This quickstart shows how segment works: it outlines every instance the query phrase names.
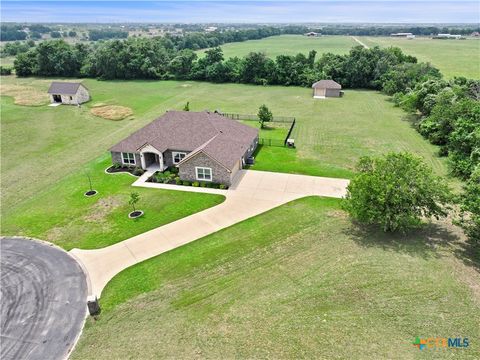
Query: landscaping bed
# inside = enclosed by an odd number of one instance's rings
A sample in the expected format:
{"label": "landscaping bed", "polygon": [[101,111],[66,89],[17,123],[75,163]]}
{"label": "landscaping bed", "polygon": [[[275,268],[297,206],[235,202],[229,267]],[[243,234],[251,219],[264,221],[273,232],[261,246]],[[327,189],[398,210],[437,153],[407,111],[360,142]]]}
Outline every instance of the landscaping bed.
{"label": "landscaping bed", "polygon": [[180,179],[178,175],[178,169],[174,167],[169,167],[166,171],[162,172],[158,171],[154,173],[151,177],[147,179],[147,182],[186,186],[200,187],[207,188],[220,189],[224,190],[229,188],[227,185],[210,182],[202,182],[196,181],[192,182]]}
{"label": "landscaping bed", "polygon": [[117,173],[124,173],[126,172],[134,176],[139,176],[143,175],[145,171],[139,167],[131,166],[126,166],[119,164],[113,164],[112,166],[108,167],[105,171],[110,174]]}

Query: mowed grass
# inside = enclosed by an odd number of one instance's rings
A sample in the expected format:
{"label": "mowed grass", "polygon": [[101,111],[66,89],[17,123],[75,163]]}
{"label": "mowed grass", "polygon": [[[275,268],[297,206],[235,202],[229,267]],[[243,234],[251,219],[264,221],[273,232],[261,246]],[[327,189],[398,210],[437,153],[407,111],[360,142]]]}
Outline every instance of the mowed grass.
{"label": "mowed grass", "polygon": [[480,39],[469,38],[466,40],[443,40],[420,37],[410,40],[400,38],[380,37],[360,37],[358,38],[368,46],[378,46],[383,47],[396,46],[400,48],[407,54],[417,57],[420,62],[429,62],[438,68],[446,78],[452,78],[455,76],[462,76],[476,79],[480,79]]}
{"label": "mowed grass", "polygon": [[[57,244],[67,250],[74,248],[90,249],[105,247],[165,224],[182,218],[220,203],[224,200],[224,196],[174,191],[130,187],[136,178],[128,174],[107,174],[103,171],[112,164],[109,154],[105,155],[87,165],[77,172],[66,177],[17,207],[14,212],[2,218],[2,234],[35,237]],[[140,200],[136,207],[144,211],[145,215],[137,219],[127,218],[132,209],[128,203],[131,191],[140,194]],[[90,176],[93,188],[99,192],[94,197],[85,197],[84,192],[90,189],[87,174]]]}
{"label": "mowed grass", "polygon": [[[317,55],[329,52],[336,54],[345,54],[349,52],[352,47],[358,45],[350,36],[332,36],[310,37],[299,35],[283,35],[279,36],[274,36],[258,40],[251,40],[243,42],[231,43],[221,45],[225,59],[236,56],[241,57],[248,55],[251,52],[264,52],[269,58],[274,58],[279,55],[295,55],[299,53],[303,53],[307,55],[309,51],[313,50],[317,51]],[[198,50],[199,56],[203,56],[205,50]]]}
{"label": "mowed grass", "polygon": [[[84,165],[104,154],[109,147],[164,113],[167,109],[182,109],[188,100],[193,111],[213,109],[237,113],[256,113],[260,105],[265,104],[278,116],[296,116],[297,122],[293,133],[297,146],[296,150],[264,146],[257,157],[256,169],[293,172],[324,176],[344,177],[354,169],[355,162],[363,155],[378,155],[390,151],[410,151],[421,156],[441,175],[447,174],[446,161],[436,156],[437,148],[427,143],[404,119],[405,115],[401,109],[394,108],[387,97],[373,91],[347,90],[343,98],[322,100],[312,98],[310,88],[270,86],[266,87],[237,84],[214,84],[195,82],[163,81],[106,81],[84,80],[92,95],[92,101],[79,108],[72,106],[49,107],[45,106],[32,107],[15,105],[10,97],[1,97],[2,205],[3,217],[15,212],[15,208],[24,202],[33,201],[42,192],[69,174],[79,172]],[[125,105],[133,110],[133,117],[120,121],[105,120],[90,114],[90,108],[97,104]],[[51,80],[9,77],[3,83],[32,87],[45,93]]]}
{"label": "mowed grass", "polygon": [[[466,275],[470,270],[446,250],[445,239],[452,243],[457,240],[455,236],[434,226],[408,236],[393,236],[378,232],[361,230],[352,225],[339,208],[339,200],[312,197],[295,201],[127,269],[114,278],[107,286],[100,300],[102,312],[98,320],[88,319],[71,359],[164,358],[195,358],[348,359],[408,359],[420,357],[455,358],[479,358],[480,309],[465,282],[473,280]],[[471,346],[466,349],[426,350],[422,353],[411,344],[418,337],[469,337]],[[474,278],[478,281],[478,273],[473,271]]]}
{"label": "mowed grass", "polygon": [[271,122],[265,123],[263,129],[258,121],[247,121],[239,121],[242,123],[249,126],[259,129],[259,137],[265,139],[277,140],[280,142],[284,141],[288,133],[291,124],[289,123]]}

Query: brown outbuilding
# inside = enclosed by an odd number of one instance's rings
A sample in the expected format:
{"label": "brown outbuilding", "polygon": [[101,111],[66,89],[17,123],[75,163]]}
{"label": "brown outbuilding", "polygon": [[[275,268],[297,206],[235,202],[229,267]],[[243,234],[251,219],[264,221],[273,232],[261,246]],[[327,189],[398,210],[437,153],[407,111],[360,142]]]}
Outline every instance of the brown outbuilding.
{"label": "brown outbuilding", "polygon": [[342,89],[341,85],[336,82],[332,80],[321,80],[316,82],[312,85],[313,91],[313,98],[339,97],[342,95],[341,90]]}

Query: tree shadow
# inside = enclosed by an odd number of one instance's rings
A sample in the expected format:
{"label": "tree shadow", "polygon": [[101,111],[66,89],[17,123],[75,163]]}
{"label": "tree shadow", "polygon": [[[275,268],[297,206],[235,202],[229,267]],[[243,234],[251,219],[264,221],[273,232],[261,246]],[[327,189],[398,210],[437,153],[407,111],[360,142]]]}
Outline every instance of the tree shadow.
{"label": "tree shadow", "polygon": [[416,114],[406,114],[402,116],[401,120],[410,124],[411,127],[417,131],[419,131],[419,127],[420,125],[421,119],[420,115]]}
{"label": "tree shadow", "polygon": [[469,243],[465,241],[464,236],[460,233],[452,226],[448,226],[443,222],[434,222],[432,221],[417,229],[411,231],[406,234],[398,233],[386,233],[374,226],[367,226],[354,222],[344,230],[345,234],[352,238],[359,245],[366,248],[375,247],[388,251],[392,251],[413,256],[418,256],[426,259],[443,257],[445,251],[449,251],[466,264],[473,266],[478,270],[478,255],[476,262],[473,253],[473,249],[469,247]]}

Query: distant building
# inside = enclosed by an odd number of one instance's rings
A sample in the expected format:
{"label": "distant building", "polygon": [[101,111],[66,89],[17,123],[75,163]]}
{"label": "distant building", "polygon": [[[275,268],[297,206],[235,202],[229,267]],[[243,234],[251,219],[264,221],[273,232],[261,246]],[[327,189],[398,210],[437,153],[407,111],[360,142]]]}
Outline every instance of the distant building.
{"label": "distant building", "polygon": [[332,80],[321,80],[316,82],[312,85],[313,91],[313,98],[339,97],[342,95],[341,89],[342,89],[341,85],[336,82]]}
{"label": "distant building", "polygon": [[473,37],[480,37],[480,32],[474,32],[470,35]]}
{"label": "distant building", "polygon": [[413,37],[411,36],[415,37],[416,36],[411,33],[403,32],[399,32],[401,33],[393,33],[389,36],[394,37],[406,37],[404,38]]}
{"label": "distant building", "polygon": [[321,34],[314,32],[309,32],[303,35],[310,37],[315,37],[321,35]]}
{"label": "distant building", "polygon": [[462,35],[453,35],[448,33],[444,33],[440,34],[440,33],[432,37],[434,39],[462,39]]}
{"label": "distant building", "polygon": [[213,32],[217,30],[217,27],[213,26],[212,26],[205,28],[204,31],[207,32]]}
{"label": "distant building", "polygon": [[52,82],[48,92],[49,96],[50,94],[51,103],[59,103],[64,104],[77,105],[86,102],[90,100],[90,96],[88,90],[84,85],[80,83],[70,82]]}

